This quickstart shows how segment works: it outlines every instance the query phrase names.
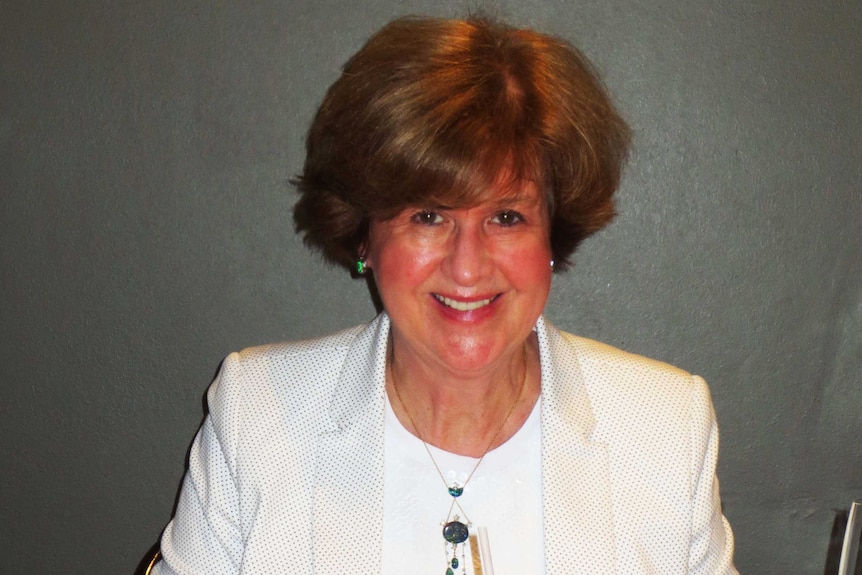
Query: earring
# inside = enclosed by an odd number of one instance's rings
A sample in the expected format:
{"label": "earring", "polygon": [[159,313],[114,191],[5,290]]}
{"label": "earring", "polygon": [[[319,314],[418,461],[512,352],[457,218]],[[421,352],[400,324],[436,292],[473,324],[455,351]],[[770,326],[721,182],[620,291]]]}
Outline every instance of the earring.
{"label": "earring", "polygon": [[555,266],[555,260],[551,259],[550,262],[550,266],[551,270],[554,270]]}
{"label": "earring", "polygon": [[359,256],[356,262],[356,273],[361,276],[365,275],[369,269],[364,256]]}

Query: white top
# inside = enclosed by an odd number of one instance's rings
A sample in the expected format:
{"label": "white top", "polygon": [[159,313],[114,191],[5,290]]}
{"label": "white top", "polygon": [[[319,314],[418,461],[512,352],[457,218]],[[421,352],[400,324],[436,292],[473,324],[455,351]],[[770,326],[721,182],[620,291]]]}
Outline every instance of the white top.
{"label": "white top", "polygon": [[[487,453],[458,500],[471,523],[471,543],[481,527],[486,527],[495,575],[544,574],[542,521],[540,400],[524,424],[506,443]],[[384,529],[382,561],[382,575],[440,575],[446,572],[446,561],[451,559],[451,545],[447,551],[442,534],[442,526],[452,501],[422,442],[403,427],[395,415],[387,398],[385,416],[384,449]],[[428,445],[448,484],[464,484],[479,459],[450,453]],[[469,541],[465,545],[463,561],[459,548],[457,574],[475,575]],[[461,521],[467,523],[456,506],[451,513],[461,515]]]}

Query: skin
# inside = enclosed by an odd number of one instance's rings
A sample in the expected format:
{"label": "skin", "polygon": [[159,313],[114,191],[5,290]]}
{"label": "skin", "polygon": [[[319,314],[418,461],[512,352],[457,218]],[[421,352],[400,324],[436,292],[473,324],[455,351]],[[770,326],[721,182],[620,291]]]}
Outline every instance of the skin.
{"label": "skin", "polygon": [[[470,208],[444,209],[421,207],[407,208],[391,220],[372,222],[365,254],[392,325],[392,369],[401,397],[417,425],[413,426],[392,390],[392,373],[387,384],[390,400],[400,421],[417,436],[448,451],[479,458],[493,442],[492,448],[504,442],[520,428],[539,396],[540,380],[537,346],[532,330],[547,301],[552,279],[549,214],[542,195],[535,183],[525,182],[516,194],[502,194],[500,189],[489,190],[488,199]],[[504,427],[500,428],[513,403],[516,407]]]}

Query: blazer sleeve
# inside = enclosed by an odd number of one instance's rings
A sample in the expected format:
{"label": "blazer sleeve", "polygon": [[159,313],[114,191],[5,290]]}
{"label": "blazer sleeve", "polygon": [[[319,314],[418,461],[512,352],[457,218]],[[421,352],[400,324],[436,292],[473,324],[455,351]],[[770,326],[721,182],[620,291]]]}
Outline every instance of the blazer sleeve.
{"label": "blazer sleeve", "polygon": [[188,469],[183,482],[175,514],[162,535],[161,544],[162,560],[154,566],[153,575],[226,575],[238,572],[243,550],[243,540],[240,521],[240,509],[236,470],[236,428],[240,406],[239,388],[229,383],[239,379],[240,362],[238,354],[232,354],[223,363],[221,370],[208,391],[208,402],[210,410],[191,447]]}
{"label": "blazer sleeve", "polygon": [[733,564],[734,539],[729,523],[722,514],[716,469],[719,447],[719,432],[708,387],[702,378],[693,375],[694,385],[691,409],[691,450],[690,454],[692,505],[691,541],[689,551],[689,573],[693,575],[739,575]]}

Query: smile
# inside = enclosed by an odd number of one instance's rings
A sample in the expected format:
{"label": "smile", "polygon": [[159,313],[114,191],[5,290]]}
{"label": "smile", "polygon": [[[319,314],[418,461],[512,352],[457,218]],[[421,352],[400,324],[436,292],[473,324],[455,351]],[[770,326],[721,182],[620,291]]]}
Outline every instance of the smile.
{"label": "smile", "polygon": [[486,299],[468,302],[460,301],[436,294],[433,294],[434,298],[441,303],[449,307],[458,311],[473,311],[489,304],[496,299],[496,296]]}

